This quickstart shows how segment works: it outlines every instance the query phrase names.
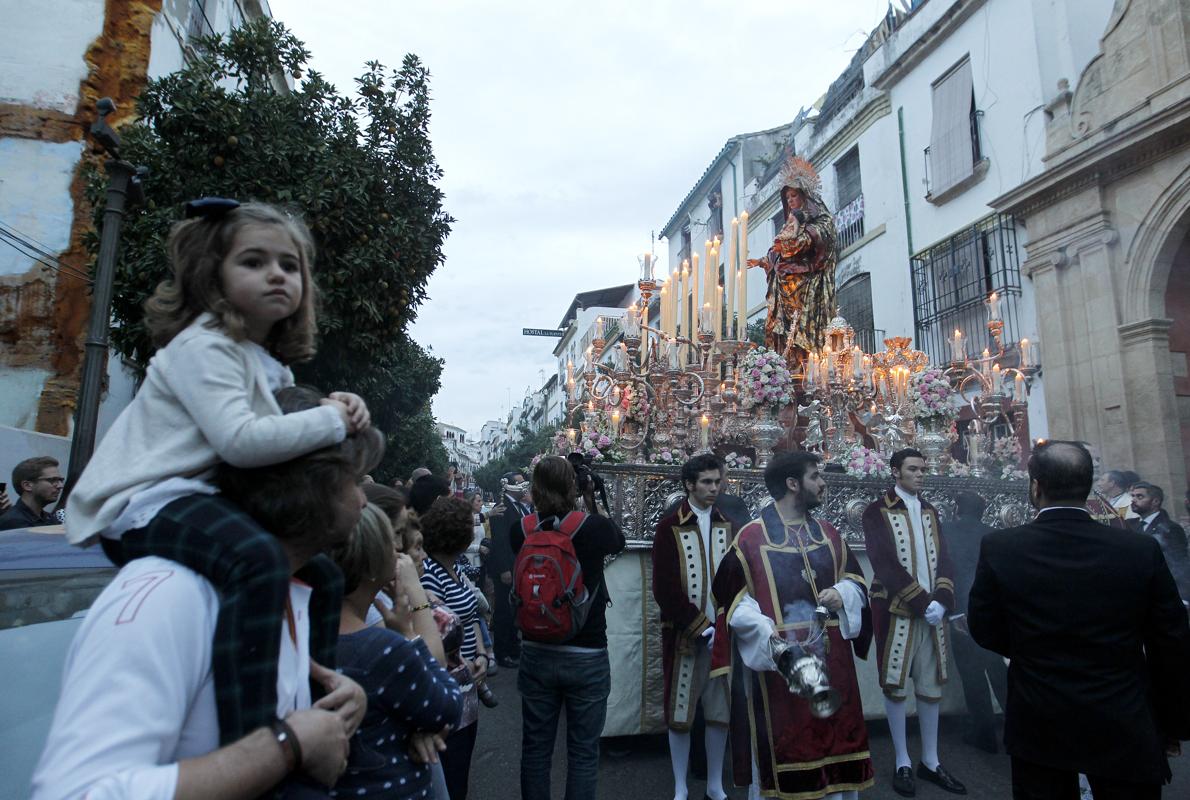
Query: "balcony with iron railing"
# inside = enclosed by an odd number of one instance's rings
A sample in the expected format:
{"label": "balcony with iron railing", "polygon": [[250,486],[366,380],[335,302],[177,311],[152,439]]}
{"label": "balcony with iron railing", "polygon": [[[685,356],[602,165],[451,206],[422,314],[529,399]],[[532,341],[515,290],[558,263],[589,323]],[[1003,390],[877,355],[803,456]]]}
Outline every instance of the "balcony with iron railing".
{"label": "balcony with iron railing", "polygon": [[837,249],[840,254],[862,239],[865,233],[864,204],[864,196],[860,194],[846,205],[838,210],[834,216],[837,239]]}

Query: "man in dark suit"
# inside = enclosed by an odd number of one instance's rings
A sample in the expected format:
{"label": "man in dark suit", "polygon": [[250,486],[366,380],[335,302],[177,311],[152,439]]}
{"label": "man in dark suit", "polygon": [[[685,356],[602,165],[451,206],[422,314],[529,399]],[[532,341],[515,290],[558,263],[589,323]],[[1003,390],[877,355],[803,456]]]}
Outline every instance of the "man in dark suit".
{"label": "man in dark suit", "polygon": [[511,588],[514,557],[510,538],[514,526],[519,528],[522,518],[530,513],[531,509],[526,497],[529,486],[522,471],[511,471],[502,476],[503,495],[498,505],[489,513],[489,524],[492,540],[485,567],[494,584],[493,632],[493,645],[499,666],[513,668],[519,665],[520,645],[509,595]]}
{"label": "man in dark suit", "polygon": [[1185,531],[1178,523],[1174,522],[1163,508],[1164,492],[1160,487],[1148,482],[1137,482],[1132,489],[1132,511],[1138,516],[1128,522],[1131,530],[1151,536],[1159,543],[1183,601],[1190,601],[1190,559]]}
{"label": "man in dark suit", "polygon": [[1157,541],[1133,532],[1114,530],[1093,521],[1084,506],[1092,484],[1092,460],[1087,450],[1076,442],[1040,442],[1029,459],[1030,497],[1039,512],[1033,523],[985,536],[968,605],[968,625],[976,643],[1010,658],[1005,744],[1012,758],[1013,798],[1079,798],[1078,773],[1086,774],[1096,800],[1157,798],[1170,775],[1166,754],[1180,752],[1178,741],[1190,738],[1190,625]]}
{"label": "man in dark suit", "polygon": [[963,741],[972,746],[994,754],[998,751],[995,721],[988,682],[1002,708],[1007,704],[1007,669],[1001,656],[981,647],[972,640],[966,625],[967,599],[974,577],[982,539],[995,529],[981,521],[987,502],[975,492],[963,491],[956,495],[957,518],[947,525],[947,539],[954,577],[956,607],[951,615],[952,644],[956,662],[961,677],[967,709],[967,726]]}

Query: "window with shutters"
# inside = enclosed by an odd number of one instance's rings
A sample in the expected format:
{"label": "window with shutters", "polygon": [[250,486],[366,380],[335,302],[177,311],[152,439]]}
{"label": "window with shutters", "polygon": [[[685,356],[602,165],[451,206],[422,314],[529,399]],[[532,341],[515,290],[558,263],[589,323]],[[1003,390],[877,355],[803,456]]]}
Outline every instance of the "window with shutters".
{"label": "window with shutters", "polygon": [[843,155],[834,165],[836,189],[836,209],[835,218],[838,249],[842,251],[864,237],[864,206],[858,145]]}
{"label": "window with shutters", "polygon": [[982,112],[976,109],[973,90],[971,64],[969,58],[965,58],[936,81],[932,88],[932,116],[930,145],[924,151],[926,172],[927,198],[933,202],[944,202],[987,173],[988,161],[983,155],[980,139]]}

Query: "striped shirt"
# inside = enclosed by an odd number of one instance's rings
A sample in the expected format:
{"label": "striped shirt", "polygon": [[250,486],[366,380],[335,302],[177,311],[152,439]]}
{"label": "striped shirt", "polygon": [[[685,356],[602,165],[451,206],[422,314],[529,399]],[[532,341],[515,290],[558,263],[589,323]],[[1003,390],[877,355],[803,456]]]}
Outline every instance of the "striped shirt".
{"label": "striped shirt", "polygon": [[453,579],[444,567],[432,557],[427,557],[424,563],[424,570],[421,581],[425,590],[438,596],[458,617],[464,636],[461,652],[462,657],[468,660],[474,660],[478,654],[475,630],[477,619],[477,601],[470,585],[463,581]]}

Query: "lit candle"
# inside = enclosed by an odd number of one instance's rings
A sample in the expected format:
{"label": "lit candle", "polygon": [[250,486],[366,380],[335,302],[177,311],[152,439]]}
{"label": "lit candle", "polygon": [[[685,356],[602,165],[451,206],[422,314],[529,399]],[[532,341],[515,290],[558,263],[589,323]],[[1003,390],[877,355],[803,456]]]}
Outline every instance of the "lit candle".
{"label": "lit candle", "polygon": [[617,407],[612,411],[611,418],[613,437],[618,437],[621,420],[621,416],[619,408]]}
{"label": "lit candle", "polygon": [[712,329],[712,307],[709,302],[703,304],[700,314],[699,325],[700,331],[710,334]]}
{"label": "lit candle", "polygon": [[870,356],[864,355],[862,360],[864,373],[864,384],[870,389],[874,388],[873,362]]}
{"label": "lit candle", "polygon": [[1013,400],[1017,403],[1024,403],[1026,400],[1026,390],[1024,376],[1018,372],[1014,379],[1014,391]]}
{"label": "lit candle", "polygon": [[992,385],[993,393],[1000,393],[1002,386],[1002,376],[1001,369],[999,364],[994,364],[992,371]]}
{"label": "lit candle", "polygon": [[566,434],[568,442],[571,447],[575,447],[577,440],[577,430],[572,427],[566,429]]}
{"label": "lit candle", "polygon": [[668,313],[668,299],[667,286],[663,285],[659,292],[660,300],[659,322],[657,327],[663,331],[667,331]]}
{"label": "lit candle", "polygon": [[697,322],[697,315],[701,307],[700,294],[700,263],[698,253],[693,253],[691,263],[691,325],[690,329],[692,337],[697,330],[694,326]]}
{"label": "lit candle", "polygon": [[709,449],[709,431],[710,419],[704,412],[701,416],[699,421],[701,430],[701,448],[705,450]]}
{"label": "lit candle", "polygon": [[1023,368],[1028,368],[1033,366],[1032,346],[1028,338],[1023,338],[1020,342],[1020,366]]}
{"label": "lit candle", "polygon": [[862,351],[858,346],[854,346],[851,352],[852,356],[852,376],[854,380],[858,381],[862,379],[863,375],[863,355]]}
{"label": "lit candle", "polygon": [[952,357],[952,362],[963,362],[966,358],[966,345],[961,330],[955,329],[954,336],[951,341]]}
{"label": "lit candle", "polygon": [[997,293],[993,291],[987,301],[989,317],[989,321],[1001,321],[1000,306],[1000,299]]}
{"label": "lit candle", "polygon": [[986,380],[990,382],[991,376],[991,359],[989,350],[985,348],[982,353],[980,366],[980,370]]}
{"label": "lit candle", "polygon": [[736,305],[735,298],[738,279],[736,272],[737,268],[739,233],[739,220],[733,217],[731,225],[731,239],[729,251],[727,271],[725,275],[725,282],[727,286],[727,317],[726,334],[727,338],[742,339],[740,335],[735,333],[733,323]]}
{"label": "lit candle", "polygon": [[598,316],[596,320],[595,331],[595,339],[602,340],[604,327],[603,326],[603,320],[602,316]]}
{"label": "lit candle", "polygon": [[640,326],[640,321],[635,303],[633,303],[626,310],[623,323],[624,327],[624,333],[626,337],[637,338],[641,335]]}

